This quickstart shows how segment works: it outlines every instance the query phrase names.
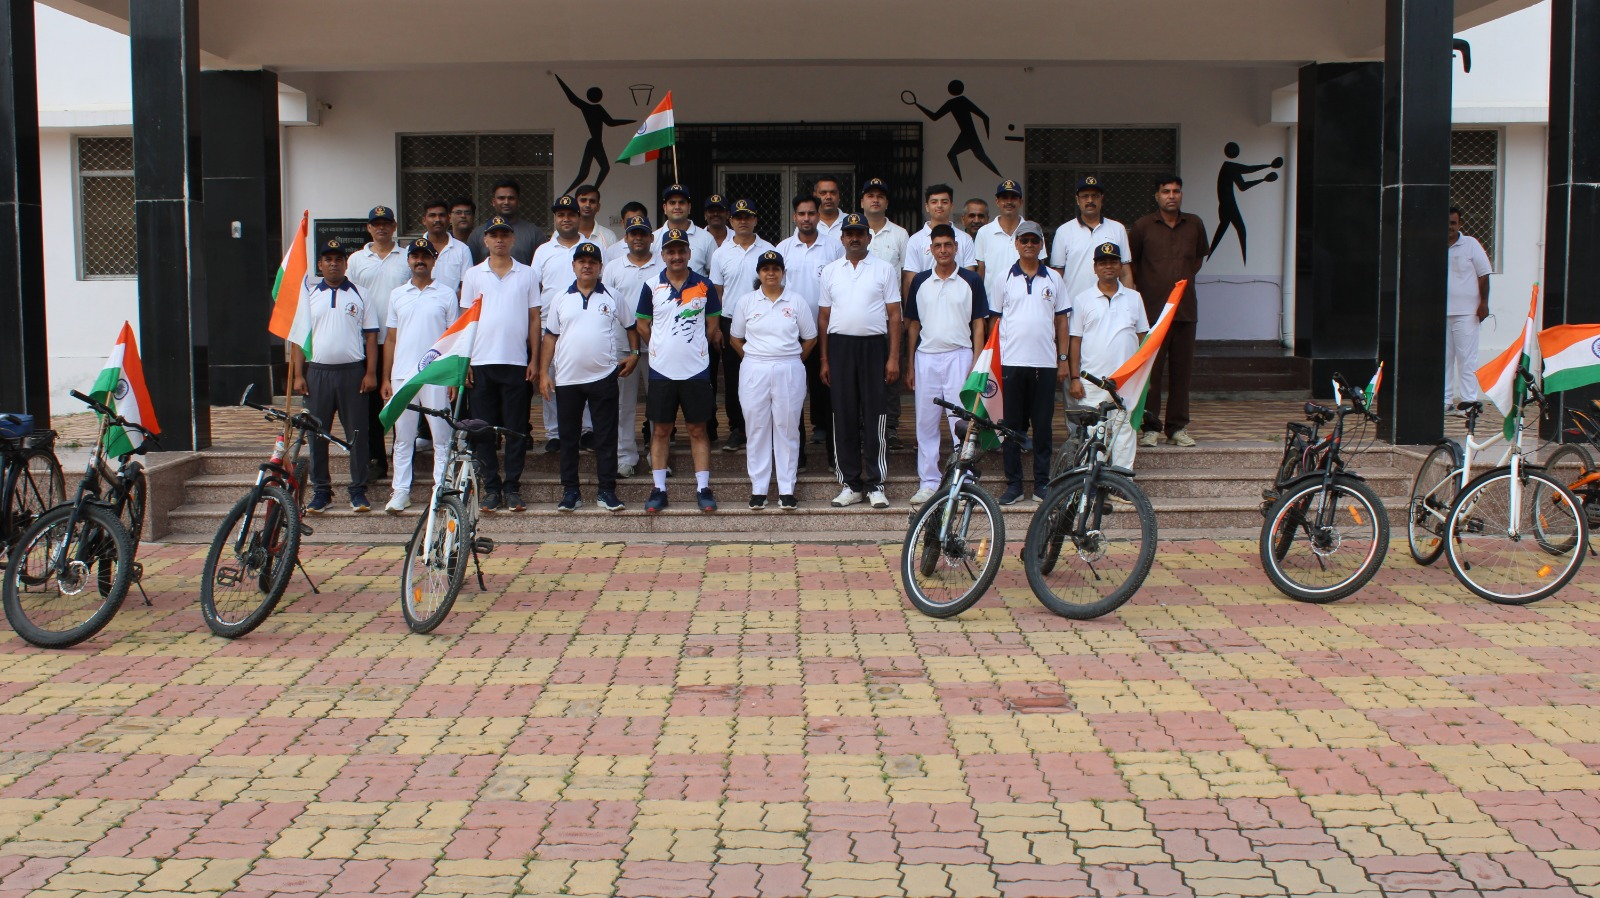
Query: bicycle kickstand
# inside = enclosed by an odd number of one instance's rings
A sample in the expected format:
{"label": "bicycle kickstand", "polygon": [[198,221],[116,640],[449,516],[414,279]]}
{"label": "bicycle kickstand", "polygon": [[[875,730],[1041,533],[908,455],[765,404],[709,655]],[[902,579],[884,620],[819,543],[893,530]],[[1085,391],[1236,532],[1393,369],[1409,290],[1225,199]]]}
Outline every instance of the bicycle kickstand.
{"label": "bicycle kickstand", "polygon": [[312,589],[313,594],[321,594],[315,582],[304,567],[303,562],[300,558],[296,557],[295,562],[300,571]]}
{"label": "bicycle kickstand", "polygon": [[480,592],[486,592],[486,585],[479,560],[479,556],[475,546],[472,553],[473,563]]}
{"label": "bicycle kickstand", "polygon": [[134,582],[140,592],[143,602],[146,607],[153,607],[153,604],[143,587],[141,582]]}

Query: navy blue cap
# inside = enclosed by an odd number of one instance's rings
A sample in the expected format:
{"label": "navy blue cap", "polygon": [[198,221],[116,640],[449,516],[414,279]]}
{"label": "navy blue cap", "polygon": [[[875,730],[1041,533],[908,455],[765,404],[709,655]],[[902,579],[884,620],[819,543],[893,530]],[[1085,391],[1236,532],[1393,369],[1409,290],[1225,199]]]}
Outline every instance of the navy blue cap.
{"label": "navy blue cap", "polygon": [[865,230],[870,231],[870,226],[864,216],[857,213],[850,213],[845,215],[840,226],[841,230]]}
{"label": "navy blue cap", "polygon": [[753,204],[747,199],[739,199],[734,202],[732,209],[732,215],[747,214],[754,216],[759,215]]}
{"label": "navy blue cap", "polygon": [[323,242],[319,248],[319,257],[323,255],[336,254],[345,255],[348,251],[343,242],[338,237],[333,237]]}
{"label": "navy blue cap", "polygon": [[576,214],[580,211],[575,199],[572,195],[563,194],[552,203],[551,212],[564,211],[570,211]]}
{"label": "navy blue cap", "polygon": [[690,242],[686,231],[676,228],[669,228],[662,235],[660,243],[660,247],[664,249],[669,246],[679,244],[689,246]]}
{"label": "navy blue cap", "polygon": [[393,208],[382,205],[376,205],[369,212],[368,219],[368,223],[384,220],[392,222],[397,221]]}
{"label": "navy blue cap", "polygon": [[437,251],[429,240],[425,237],[420,237],[408,244],[408,254],[425,254],[436,257]]}
{"label": "navy blue cap", "polygon": [[873,190],[878,190],[883,192],[887,195],[889,192],[889,188],[887,184],[883,179],[877,178],[870,178],[863,186],[861,191],[862,195]]}
{"label": "navy blue cap", "polygon": [[1104,189],[1098,176],[1090,174],[1082,176],[1077,180],[1076,185],[1075,192],[1091,189],[1098,190],[1103,193]]}
{"label": "navy blue cap", "polygon": [[673,184],[666,188],[662,194],[662,200],[664,201],[675,196],[681,196],[687,200],[691,200],[692,197],[687,188],[680,184]]}
{"label": "navy blue cap", "polygon": [[[721,208],[725,209],[728,208],[723,198],[720,194],[712,193],[707,199],[704,204],[704,209]],[[686,191],[684,196],[688,197]]]}
{"label": "navy blue cap", "polygon": [[490,218],[485,225],[484,232],[486,234],[494,231],[503,230],[507,230],[514,231],[515,229],[511,221],[504,217],[496,215]]}
{"label": "navy blue cap", "polygon": [[997,197],[1008,194],[1014,194],[1020,197],[1022,196],[1022,190],[1020,184],[1013,179],[1004,179],[997,185],[995,194]]}
{"label": "navy blue cap", "polygon": [[756,267],[758,271],[762,268],[771,266],[786,267],[786,262],[783,256],[774,250],[768,250],[759,255]]}
{"label": "navy blue cap", "polygon": [[624,234],[636,231],[652,232],[653,230],[647,217],[643,216],[631,216],[626,219]]}
{"label": "navy blue cap", "polygon": [[1093,257],[1093,262],[1108,261],[1122,262],[1122,254],[1119,246],[1113,242],[1108,241],[1099,245],[1095,250]]}
{"label": "navy blue cap", "polygon": [[573,250],[572,257],[575,261],[580,258],[591,258],[599,262],[603,257],[599,246],[593,242],[589,241],[580,242]]}

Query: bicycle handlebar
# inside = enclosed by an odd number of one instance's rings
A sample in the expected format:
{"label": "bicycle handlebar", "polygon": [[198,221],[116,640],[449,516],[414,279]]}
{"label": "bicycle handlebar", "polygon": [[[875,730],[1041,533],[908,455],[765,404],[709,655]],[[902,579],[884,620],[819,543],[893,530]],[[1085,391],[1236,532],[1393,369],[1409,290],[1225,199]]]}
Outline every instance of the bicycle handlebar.
{"label": "bicycle handlebar", "polygon": [[[108,406],[77,390],[71,390],[70,395],[90,406],[93,411],[107,417],[122,427],[138,431],[144,439],[143,443],[159,448],[160,444],[157,435],[140,424],[129,421]],[[148,450],[148,445],[142,445],[133,451],[140,454]]]}
{"label": "bicycle handlebar", "polygon": [[279,421],[289,420],[296,427],[315,437],[337,445],[349,452],[354,448],[350,443],[326,431],[319,419],[308,411],[302,410],[290,419],[284,410],[250,401],[247,393],[241,398],[240,405],[260,411],[270,420]]}
{"label": "bicycle handlebar", "polygon": [[1005,438],[1019,442],[1025,439],[1024,435],[1002,424],[977,415],[964,407],[941,398],[935,398],[933,403],[944,408],[955,416],[983,428],[994,430]]}
{"label": "bicycle handlebar", "polygon": [[468,419],[464,421],[456,418],[447,410],[428,408],[412,402],[405,407],[422,415],[437,417],[449,424],[453,430],[465,431],[470,436],[483,436],[490,432],[497,433],[511,439],[527,440],[530,436],[503,427],[492,425],[477,419]]}
{"label": "bicycle handlebar", "polygon": [[1111,401],[1117,409],[1125,411],[1127,410],[1122,398],[1118,392],[1118,386],[1114,379],[1109,377],[1103,378],[1098,377],[1083,369],[1079,376],[1098,388],[1107,392],[1112,397]]}

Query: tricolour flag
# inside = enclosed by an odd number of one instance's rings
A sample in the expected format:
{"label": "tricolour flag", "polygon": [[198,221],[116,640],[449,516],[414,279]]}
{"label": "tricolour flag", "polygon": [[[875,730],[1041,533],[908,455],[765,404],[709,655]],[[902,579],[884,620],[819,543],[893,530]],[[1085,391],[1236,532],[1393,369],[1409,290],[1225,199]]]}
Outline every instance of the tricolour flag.
{"label": "tricolour flag", "polygon": [[[151,399],[146,386],[135,337],[130,324],[126,321],[110,354],[89,393],[91,397],[115,409],[121,417],[159,435],[160,430]],[[141,446],[145,438],[139,431],[115,425],[107,427],[104,444],[109,455],[116,456],[125,455]]]}
{"label": "tricolour flag", "polygon": [[1500,354],[1479,369],[1476,376],[1482,391],[1505,417],[1504,434],[1508,440],[1515,438],[1517,414],[1526,394],[1527,384],[1520,369],[1534,370],[1534,355],[1538,348],[1536,321],[1538,298],[1538,284],[1534,284],[1528,313],[1518,338]]}
{"label": "tricolour flag", "polygon": [[1543,384],[1546,392],[1558,392],[1600,382],[1600,324],[1564,324],[1545,329],[1538,334],[1538,342],[1543,360]]}
{"label": "tricolour flag", "polygon": [[1363,403],[1370,412],[1376,414],[1376,397],[1380,388],[1383,374],[1383,362],[1380,361],[1377,369],[1364,390]]}
{"label": "tricolour flag", "polygon": [[662,100],[644,121],[619,156],[617,161],[637,165],[656,160],[661,150],[675,144],[675,127],[671,92],[669,90]]}
{"label": "tricolour flag", "polygon": [[[995,320],[992,324],[986,344],[975,360],[974,368],[959,393],[961,405],[979,417],[991,421],[1000,421],[1003,417],[1003,407],[1000,346],[999,341],[999,322]],[[980,445],[986,449],[998,448],[1000,440],[993,430],[983,429],[979,435]]]}
{"label": "tricolour flag", "polygon": [[307,244],[309,210],[304,212],[296,235],[280,266],[273,287],[274,305],[268,331],[294,345],[300,345],[307,360],[311,358],[311,330],[309,321],[299,320],[299,300],[308,271]]}
{"label": "tricolour flag", "polygon": [[465,313],[453,322],[419,362],[417,372],[396,391],[380,412],[380,419],[386,432],[390,430],[420,389],[428,385],[460,387],[464,385],[479,321],[482,297],[479,296]]}
{"label": "tricolour flag", "polygon": [[1129,406],[1129,424],[1134,427],[1139,427],[1143,416],[1148,385],[1155,361],[1188,283],[1186,279],[1177,282],[1156,321],[1134,355],[1111,375],[1118,392],[1126,405],[1131,397],[1137,397],[1135,402]]}

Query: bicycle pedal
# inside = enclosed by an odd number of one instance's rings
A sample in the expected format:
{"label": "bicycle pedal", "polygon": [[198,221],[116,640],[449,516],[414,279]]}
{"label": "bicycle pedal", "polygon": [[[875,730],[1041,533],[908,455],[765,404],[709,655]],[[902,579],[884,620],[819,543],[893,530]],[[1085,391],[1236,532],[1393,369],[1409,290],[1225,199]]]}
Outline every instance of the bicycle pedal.
{"label": "bicycle pedal", "polygon": [[241,568],[230,566],[219,566],[215,575],[215,580],[218,585],[228,587],[234,586],[242,580],[243,572]]}
{"label": "bicycle pedal", "polygon": [[315,532],[312,527],[302,522],[300,526],[300,532],[302,536],[312,536]]}
{"label": "bicycle pedal", "polygon": [[494,542],[491,538],[479,536],[474,541],[474,553],[482,555],[488,555],[492,554],[495,548]]}
{"label": "bicycle pedal", "polygon": [[1264,502],[1269,504],[1275,501],[1281,494],[1279,490],[1274,488],[1266,488],[1261,491],[1261,495]]}

